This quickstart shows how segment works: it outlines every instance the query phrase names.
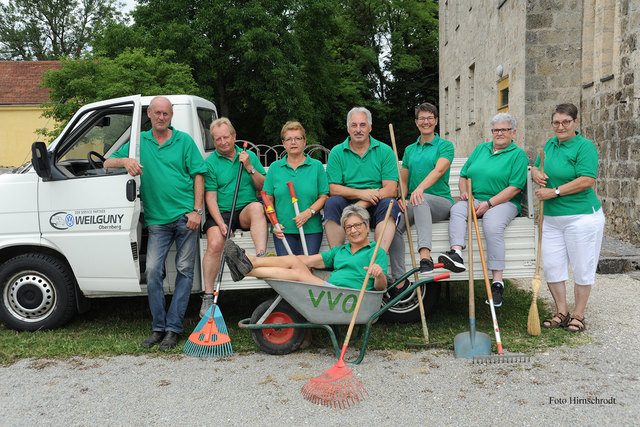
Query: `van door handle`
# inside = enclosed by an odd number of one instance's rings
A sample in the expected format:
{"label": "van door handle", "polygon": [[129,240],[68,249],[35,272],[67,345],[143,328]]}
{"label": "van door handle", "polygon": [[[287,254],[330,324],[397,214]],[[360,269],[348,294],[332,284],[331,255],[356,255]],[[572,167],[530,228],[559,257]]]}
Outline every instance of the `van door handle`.
{"label": "van door handle", "polygon": [[126,197],[128,201],[132,202],[136,200],[137,193],[136,190],[136,183],[134,179],[131,179],[127,181],[126,186]]}

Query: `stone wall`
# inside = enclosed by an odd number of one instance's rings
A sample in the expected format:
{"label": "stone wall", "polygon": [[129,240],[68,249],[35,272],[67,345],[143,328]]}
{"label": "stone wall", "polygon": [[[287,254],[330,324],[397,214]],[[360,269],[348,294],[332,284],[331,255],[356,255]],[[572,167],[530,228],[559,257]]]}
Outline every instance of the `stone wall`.
{"label": "stone wall", "polygon": [[[491,139],[488,123],[497,110],[497,66],[502,64],[503,76],[510,76],[510,92],[509,111],[520,121],[516,143],[523,147],[532,162],[547,139],[554,135],[549,116],[555,105],[562,102],[572,102],[580,107],[580,122],[578,128],[585,137],[594,141],[598,148],[600,160],[596,191],[604,206],[607,234],[640,246],[640,74],[640,0],[485,0],[477,1],[452,0],[440,2],[440,135],[455,142],[457,156],[467,156],[479,142]],[[469,66],[474,65],[474,95],[470,96]],[[475,121],[465,121],[471,110],[475,115]],[[456,86],[458,80],[460,88],[458,97]]]}
{"label": "stone wall", "polygon": [[[525,90],[525,32],[526,2],[519,0],[498,1],[490,0],[440,0],[440,70],[439,74],[440,84],[439,108],[440,112],[440,136],[454,143],[457,157],[467,157],[479,143],[491,140],[489,122],[498,110],[498,81],[509,76],[509,112],[517,118],[519,123],[516,141],[520,146],[524,146],[526,130],[524,94]],[[497,74],[498,65],[502,70],[501,76]]]}
{"label": "stone wall", "polygon": [[[640,42],[640,0],[615,1],[613,48],[610,70],[612,74],[608,75],[606,66],[598,68],[598,59],[594,61],[593,73],[586,75],[583,83],[581,108],[582,114],[582,123],[580,127],[584,135],[594,141],[598,148],[600,158],[596,192],[603,203],[606,217],[606,234],[639,245],[640,241],[640,77],[640,53],[638,49]],[[594,36],[594,40],[609,40],[596,32]]]}
{"label": "stone wall", "polygon": [[569,102],[579,105],[581,92],[582,24],[582,1],[572,0],[568,1],[527,1],[525,59],[526,57],[525,116],[527,131],[524,147],[530,159],[535,160],[547,140],[554,135],[551,123],[551,113],[556,105],[563,102]]}

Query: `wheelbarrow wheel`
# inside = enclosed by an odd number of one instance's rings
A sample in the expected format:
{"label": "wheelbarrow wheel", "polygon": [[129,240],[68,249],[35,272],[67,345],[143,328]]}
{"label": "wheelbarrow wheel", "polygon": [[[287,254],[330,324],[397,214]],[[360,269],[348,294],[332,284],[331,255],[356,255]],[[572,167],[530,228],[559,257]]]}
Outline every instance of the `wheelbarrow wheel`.
{"label": "wheelbarrow wheel", "polygon": [[[299,349],[308,334],[306,328],[266,328],[264,329],[251,329],[251,334],[254,341],[261,350],[269,354],[276,355],[282,355],[291,353]],[[285,301],[281,301],[269,316],[265,319],[264,324],[306,323],[306,319]],[[257,307],[252,314],[251,319],[251,324],[256,324],[263,315],[275,300],[275,297],[264,302]]]}
{"label": "wheelbarrow wheel", "polygon": [[[381,320],[386,322],[401,323],[412,323],[420,320],[419,302],[417,296],[415,291],[399,301],[387,311],[381,315]],[[434,309],[438,301],[440,295],[441,287],[441,283],[430,283],[421,286],[425,313],[427,317]],[[386,294],[383,298],[383,306],[390,300]]]}

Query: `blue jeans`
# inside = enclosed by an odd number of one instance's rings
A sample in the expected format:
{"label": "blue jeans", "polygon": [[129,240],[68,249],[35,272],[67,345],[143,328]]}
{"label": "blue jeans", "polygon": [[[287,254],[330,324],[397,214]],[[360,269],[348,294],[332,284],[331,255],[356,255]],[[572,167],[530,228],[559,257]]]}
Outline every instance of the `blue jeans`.
{"label": "blue jeans", "polygon": [[[305,238],[309,255],[313,255],[318,253],[321,245],[323,233],[319,232],[320,233],[311,233],[305,234]],[[304,255],[303,250],[301,236],[298,234],[285,234],[285,237],[294,255]],[[280,256],[288,255],[285,247],[281,240],[274,235],[273,237],[276,254]]]}
{"label": "blue jeans", "polygon": [[[193,230],[186,227],[188,217],[184,215],[172,223],[148,226],[148,239],[146,265],[146,274],[149,305],[153,319],[152,324],[153,331],[171,331],[180,334],[183,330],[183,320],[187,308],[192,287],[199,231],[198,229]],[[175,261],[177,273],[174,292],[168,311],[166,311],[166,304],[163,286],[165,263],[169,250],[175,240],[176,246],[176,256]]]}

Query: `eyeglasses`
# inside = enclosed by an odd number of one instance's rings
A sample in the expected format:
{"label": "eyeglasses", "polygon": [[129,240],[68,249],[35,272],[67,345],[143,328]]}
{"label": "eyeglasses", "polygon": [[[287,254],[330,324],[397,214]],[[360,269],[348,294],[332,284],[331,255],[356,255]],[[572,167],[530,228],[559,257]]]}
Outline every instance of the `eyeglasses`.
{"label": "eyeglasses", "polygon": [[425,122],[425,121],[429,123],[434,123],[436,119],[434,116],[430,116],[432,117],[419,117],[415,120],[420,123]]}
{"label": "eyeglasses", "polygon": [[354,229],[361,229],[365,223],[366,222],[361,222],[350,225],[345,225],[345,227],[344,227],[346,232],[350,232]]}
{"label": "eyeglasses", "polygon": [[506,133],[512,130],[512,128],[499,128],[497,129],[492,129],[491,131],[493,134]]}
{"label": "eyeglasses", "polygon": [[559,127],[561,125],[566,128],[567,127],[575,120],[573,119],[570,120],[568,119],[561,121],[554,121],[552,122],[552,126],[555,128]]}
{"label": "eyeglasses", "polygon": [[283,140],[283,142],[288,143],[290,143],[294,141],[300,143],[298,142],[302,142],[304,139],[304,137],[290,137],[288,138]]}

